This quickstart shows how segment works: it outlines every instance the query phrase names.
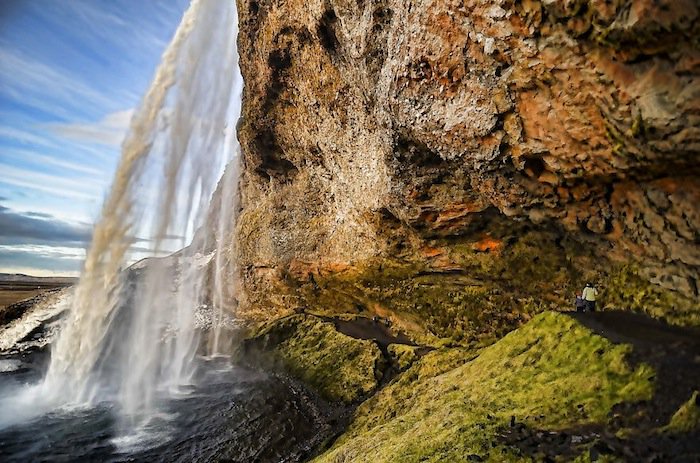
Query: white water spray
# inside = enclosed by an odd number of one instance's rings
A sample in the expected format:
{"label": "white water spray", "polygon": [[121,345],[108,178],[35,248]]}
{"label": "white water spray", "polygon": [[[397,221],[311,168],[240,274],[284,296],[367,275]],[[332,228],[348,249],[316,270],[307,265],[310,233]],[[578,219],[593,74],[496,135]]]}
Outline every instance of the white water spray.
{"label": "white water spray", "polygon": [[[76,292],[73,307],[55,346],[42,390],[57,403],[90,404],[103,400],[116,400],[126,416],[139,418],[155,411],[157,398],[164,392],[174,392],[189,383],[193,370],[192,363],[199,341],[194,325],[194,311],[212,296],[217,310],[223,310],[226,300],[221,286],[225,256],[221,241],[231,234],[237,183],[238,148],[234,128],[240,111],[240,94],[242,87],[236,46],[237,16],[233,0],[193,0],[163,58],[152,85],[132,120],[130,131],[122,146],[122,156],[110,195],[105,202]],[[160,256],[190,244],[170,258],[152,259],[138,268],[124,273],[135,247],[147,248],[146,255]],[[209,203],[226,165],[226,173],[219,186],[217,218],[208,217]],[[220,349],[217,333],[213,348]],[[213,275],[208,270],[214,258]]]}

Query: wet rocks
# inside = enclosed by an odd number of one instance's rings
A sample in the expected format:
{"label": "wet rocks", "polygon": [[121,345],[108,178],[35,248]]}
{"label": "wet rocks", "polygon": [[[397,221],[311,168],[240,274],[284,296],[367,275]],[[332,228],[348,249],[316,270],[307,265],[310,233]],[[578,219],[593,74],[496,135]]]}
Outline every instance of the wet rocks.
{"label": "wet rocks", "polygon": [[23,313],[17,318],[0,327],[0,352],[18,353],[47,347],[57,336],[59,329],[59,321],[70,309],[73,297],[72,289],[68,288],[44,294],[23,302]]}

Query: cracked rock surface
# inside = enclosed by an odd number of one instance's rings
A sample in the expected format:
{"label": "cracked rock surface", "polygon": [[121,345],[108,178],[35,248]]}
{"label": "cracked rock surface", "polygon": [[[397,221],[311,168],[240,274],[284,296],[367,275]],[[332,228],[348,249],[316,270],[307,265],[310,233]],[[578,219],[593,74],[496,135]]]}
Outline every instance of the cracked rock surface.
{"label": "cracked rock surface", "polygon": [[[246,84],[239,133],[244,161],[241,184],[241,207],[235,251],[241,270],[241,307],[272,306],[290,310],[312,304],[298,293],[298,286],[315,285],[320,276],[360,269],[369,262],[415,262],[448,270],[457,266],[443,249],[491,238],[494,220],[502,231],[484,250],[496,261],[525,231],[550,230],[554,241],[565,237],[586,250],[585,272],[565,284],[575,287],[585,278],[605,278],[605,271],[617,265],[634,265],[642,279],[697,308],[700,261],[700,162],[700,5],[695,0],[542,0],[507,1],[395,0],[239,0],[241,66]],[[570,262],[570,249],[565,246],[546,252],[561,253]]]}

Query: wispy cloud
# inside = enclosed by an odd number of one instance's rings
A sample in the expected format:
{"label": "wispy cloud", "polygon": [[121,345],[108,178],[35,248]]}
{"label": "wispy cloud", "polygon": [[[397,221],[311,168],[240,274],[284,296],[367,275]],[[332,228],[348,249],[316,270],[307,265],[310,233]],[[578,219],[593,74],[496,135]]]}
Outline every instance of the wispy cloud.
{"label": "wispy cloud", "polygon": [[[130,122],[132,108],[138,104],[189,0],[110,1],[72,0],[68,2],[32,2],[12,1],[0,8],[0,158],[0,271],[25,268],[35,274],[57,271],[62,274],[78,272],[79,256],[89,237],[91,226],[76,221],[94,221],[118,161],[120,145]],[[133,248],[133,253],[146,253],[147,243]]]}
{"label": "wispy cloud", "polygon": [[133,114],[133,110],[128,110],[111,113],[95,123],[52,124],[48,125],[49,129],[56,135],[81,142],[96,143],[113,146],[120,146],[129,125]]}
{"label": "wispy cloud", "polygon": [[82,259],[69,259],[57,258],[49,254],[33,251],[26,251],[9,248],[0,249],[0,261],[3,265],[0,269],[3,273],[18,273],[36,276],[79,276],[80,270],[82,266]]}
{"label": "wispy cloud", "polygon": [[23,144],[27,144],[46,147],[54,147],[56,146],[53,142],[48,141],[46,137],[26,130],[8,126],[0,126],[0,138],[14,141]]}
{"label": "wispy cloud", "polygon": [[15,167],[11,165],[0,163],[0,169],[3,174],[0,178],[0,183],[3,183],[19,187],[41,191],[66,198],[94,201],[98,198],[104,188],[103,184],[84,177],[78,181],[60,175],[41,173],[34,171]]}
{"label": "wispy cloud", "polygon": [[65,171],[70,171],[91,176],[101,176],[102,172],[98,169],[75,161],[65,160],[54,156],[42,154],[26,149],[22,149],[4,148],[0,147],[0,152],[5,163],[11,160],[25,164],[27,163],[32,164],[38,168],[54,166]]}
{"label": "wispy cloud", "polygon": [[79,78],[57,68],[49,66],[21,53],[17,50],[11,48],[1,47],[0,52],[0,94],[11,100],[55,116],[69,119],[74,117],[76,112],[81,113],[93,113],[103,107],[114,107],[116,103],[104,94],[93,89]]}
{"label": "wispy cloud", "polygon": [[77,247],[52,246],[48,245],[0,245],[0,253],[13,251],[21,253],[29,253],[38,254],[48,258],[67,260],[83,260],[85,257],[85,248]]}
{"label": "wispy cloud", "polygon": [[[121,42],[127,47],[135,45],[144,48],[162,51],[167,44],[163,37],[163,28],[154,28],[154,22],[163,22],[167,25],[167,18],[178,17],[182,12],[175,9],[159,9],[150,4],[142,5],[149,9],[149,17],[145,14],[137,15],[130,15],[119,2],[97,3],[93,1],[73,1],[61,5],[61,12],[83,26],[82,30],[76,32],[93,41],[96,36],[103,40],[115,43]],[[161,2],[149,2],[157,4]]]}
{"label": "wispy cloud", "polygon": [[[27,217],[31,217],[45,219],[49,219],[53,217],[51,214],[44,213],[40,212],[28,212],[25,214]],[[1,198],[0,198],[1,201],[3,199]]]}

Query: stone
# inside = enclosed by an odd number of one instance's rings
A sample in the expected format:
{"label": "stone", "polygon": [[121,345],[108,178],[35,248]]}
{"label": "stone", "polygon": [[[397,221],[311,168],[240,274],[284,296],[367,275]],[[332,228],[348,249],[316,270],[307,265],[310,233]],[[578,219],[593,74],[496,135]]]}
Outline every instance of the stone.
{"label": "stone", "polygon": [[[693,1],[587,2],[588,8],[578,8],[579,2],[527,1],[515,2],[427,0],[418,3],[399,0],[255,1],[239,1],[241,68],[246,82],[239,133],[243,158],[239,216],[232,261],[240,263],[238,307],[285,312],[304,305],[296,289],[319,272],[345,272],[372,262],[430,262],[431,240],[450,238],[452,247],[477,242],[494,215],[514,230],[504,246],[522,237],[522,223],[539,230],[559,228],[565,232],[569,250],[584,248],[597,256],[603,269],[619,263],[659,269],[654,280],[698,307],[698,291],[686,282],[700,279],[697,244],[700,233],[697,114],[700,103],[700,69],[696,38],[700,35],[697,4]],[[302,279],[293,262],[306,262],[309,270]],[[579,283],[573,267],[561,285]],[[487,253],[497,263],[499,253]]]}

